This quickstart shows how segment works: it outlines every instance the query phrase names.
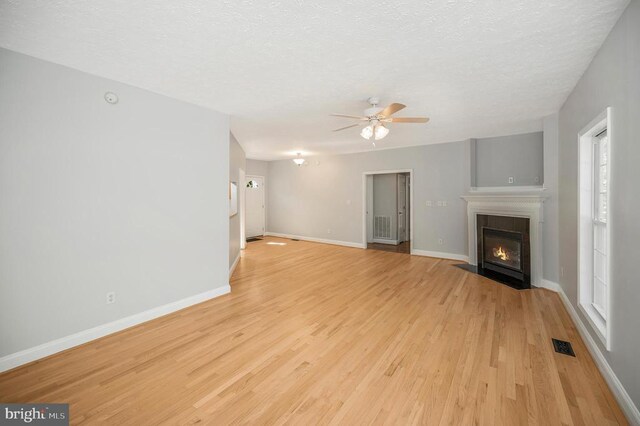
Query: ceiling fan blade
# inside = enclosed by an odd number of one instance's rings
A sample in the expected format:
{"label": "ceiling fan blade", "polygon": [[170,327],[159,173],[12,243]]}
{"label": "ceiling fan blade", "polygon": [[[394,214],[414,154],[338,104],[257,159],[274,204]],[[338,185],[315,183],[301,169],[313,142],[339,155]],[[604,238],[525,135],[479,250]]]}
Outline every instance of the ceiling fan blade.
{"label": "ceiling fan blade", "polygon": [[354,124],[352,125],[351,125],[344,127],[333,130],[335,132],[359,126],[359,124]]}
{"label": "ceiling fan blade", "polygon": [[386,119],[380,120],[384,122],[399,123],[425,123],[429,121],[429,118],[425,117],[399,117],[393,118],[394,117]]}
{"label": "ceiling fan blade", "polygon": [[406,106],[402,104],[398,103],[392,103],[382,110],[378,115],[381,116],[385,117],[389,117],[393,114],[405,108]]}
{"label": "ceiling fan blade", "polygon": [[337,114],[333,113],[335,114],[329,114],[332,116],[345,118],[349,118],[361,120],[368,120],[368,118],[366,117],[350,115],[342,114]]}

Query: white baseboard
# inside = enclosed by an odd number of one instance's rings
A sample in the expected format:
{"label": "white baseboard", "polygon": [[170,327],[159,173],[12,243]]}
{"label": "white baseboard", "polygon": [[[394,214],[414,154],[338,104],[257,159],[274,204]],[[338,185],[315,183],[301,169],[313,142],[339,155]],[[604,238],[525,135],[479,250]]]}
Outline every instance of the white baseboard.
{"label": "white baseboard", "polygon": [[414,249],[410,252],[413,255],[438,258],[453,260],[457,260],[465,262],[468,262],[468,256],[450,253]]}
{"label": "white baseboard", "polygon": [[376,243],[393,245],[397,245],[399,244],[398,240],[380,239],[373,238],[372,243]]}
{"label": "white baseboard", "polygon": [[226,285],[221,287],[164,305],[105,324],[67,336],[27,349],[0,358],[0,373],[19,366],[54,354],[88,342],[151,320],[228,293],[231,291],[230,286]]}
{"label": "white baseboard", "polygon": [[229,278],[231,278],[237,266],[241,256],[241,251],[239,251],[234,261],[229,270]]}
{"label": "white baseboard", "polygon": [[559,284],[549,280],[543,279],[541,279],[539,285],[540,288],[544,288],[552,291],[560,293],[562,290]]}
{"label": "white baseboard", "polygon": [[347,242],[343,241],[317,238],[287,234],[271,232],[266,232],[264,235],[292,239],[297,239],[305,241],[336,245],[349,247],[360,248],[365,248],[362,243]]}
{"label": "white baseboard", "polygon": [[559,284],[547,280],[543,280],[544,287],[557,292],[574,323],[586,346],[593,358],[597,366],[629,422],[633,425],[640,426],[640,411],[631,398],[614,372],[586,326]]}

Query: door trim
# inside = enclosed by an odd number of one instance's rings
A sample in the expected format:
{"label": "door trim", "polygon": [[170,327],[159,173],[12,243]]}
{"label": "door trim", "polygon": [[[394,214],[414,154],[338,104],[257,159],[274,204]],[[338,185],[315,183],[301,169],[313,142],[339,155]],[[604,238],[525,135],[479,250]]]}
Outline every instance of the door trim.
{"label": "door trim", "polygon": [[414,238],[414,201],[414,186],[413,169],[396,169],[392,170],[387,170],[365,171],[362,175],[362,243],[365,250],[367,246],[367,219],[366,215],[367,209],[367,196],[366,179],[367,175],[386,174],[408,173],[410,178],[410,183],[409,216],[410,214],[409,223],[410,254],[413,252]]}
{"label": "door trim", "polygon": [[266,177],[261,175],[247,174],[245,177],[245,181],[243,189],[247,190],[246,189],[246,181],[252,178],[261,178],[263,183],[262,199],[263,211],[263,231],[262,235],[264,236],[267,232],[266,217],[266,205],[265,201],[266,197],[266,190],[267,186],[266,181]]}
{"label": "door trim", "polygon": [[240,181],[238,199],[239,197],[240,211],[240,249],[243,250],[246,248],[246,239],[245,216],[245,202],[246,180],[246,174],[245,169],[239,168],[239,183]]}

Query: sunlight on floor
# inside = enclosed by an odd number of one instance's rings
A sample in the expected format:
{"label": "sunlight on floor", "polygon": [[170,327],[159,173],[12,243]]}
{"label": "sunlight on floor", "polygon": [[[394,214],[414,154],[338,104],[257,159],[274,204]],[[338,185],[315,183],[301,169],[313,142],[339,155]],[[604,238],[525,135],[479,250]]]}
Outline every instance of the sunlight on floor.
{"label": "sunlight on floor", "polygon": [[275,245],[282,246],[286,245],[286,243],[276,242],[267,242],[267,245]]}

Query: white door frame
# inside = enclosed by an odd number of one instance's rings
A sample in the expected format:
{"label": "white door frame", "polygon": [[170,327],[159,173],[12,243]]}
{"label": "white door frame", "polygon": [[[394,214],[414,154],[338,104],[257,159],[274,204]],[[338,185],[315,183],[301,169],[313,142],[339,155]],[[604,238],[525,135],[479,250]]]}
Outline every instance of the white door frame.
{"label": "white door frame", "polygon": [[239,168],[238,187],[238,195],[240,207],[240,247],[243,251],[246,247],[246,240],[245,217],[245,201],[246,179],[246,175],[244,169]]}
{"label": "white door frame", "polygon": [[387,170],[369,171],[363,172],[362,181],[362,225],[362,242],[365,249],[367,248],[367,200],[366,179],[367,175],[388,174],[409,173],[410,179],[410,198],[409,203],[410,227],[409,231],[410,245],[410,253],[412,253],[414,241],[414,216],[413,212],[414,208],[414,188],[413,169],[397,169],[393,170]]}
{"label": "white door frame", "polygon": [[[246,189],[246,181],[250,179],[251,178],[261,178],[263,183],[262,199],[263,211],[263,223],[264,225],[263,236],[266,235],[267,230],[266,217],[266,206],[265,202],[266,192],[266,178],[265,176],[257,175],[246,175],[245,178],[244,188]],[[246,237],[245,240],[246,242]]]}

